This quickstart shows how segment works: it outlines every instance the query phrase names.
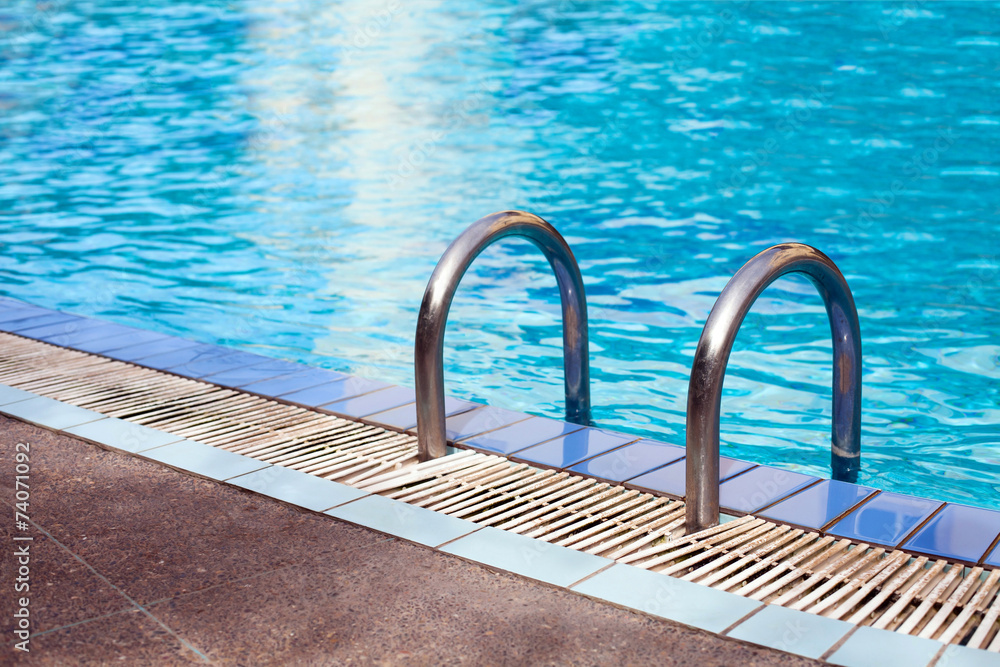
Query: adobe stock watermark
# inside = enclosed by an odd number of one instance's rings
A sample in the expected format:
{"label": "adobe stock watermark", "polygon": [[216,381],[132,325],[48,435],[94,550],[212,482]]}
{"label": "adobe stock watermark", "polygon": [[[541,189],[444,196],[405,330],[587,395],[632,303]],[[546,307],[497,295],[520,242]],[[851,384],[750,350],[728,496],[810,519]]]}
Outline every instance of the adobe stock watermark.
{"label": "adobe stock watermark", "polygon": [[820,88],[810,87],[808,96],[798,93],[793,97],[798,103],[798,107],[789,112],[776,122],[765,140],[737,167],[732,168],[728,179],[723,179],[716,182],[716,191],[721,194],[730,195],[736,190],[745,187],[761,168],[769,164],[771,157],[780,150],[783,142],[794,134],[813,117],[814,110],[821,108],[832,98],[832,93],[826,88],[826,84],[820,84]]}
{"label": "adobe stock watermark", "polygon": [[897,31],[913,17],[928,0],[912,0],[907,2],[899,2],[893,3],[893,10],[887,17],[885,16],[879,20],[877,26],[884,40],[888,40],[891,34]]}
{"label": "adobe stock watermark", "polygon": [[752,492],[741,497],[737,505],[738,509],[749,514],[761,507],[777,496],[782,489],[787,488],[790,477],[788,472],[776,468],[774,474],[770,477],[757,481]]}
{"label": "adobe stock watermark", "polygon": [[436,154],[445,136],[461,122],[468,119],[473,113],[487,106],[497,86],[491,81],[481,79],[476,86],[474,91],[459,102],[454,103],[444,115],[439,128],[429,133],[426,138],[411,145],[404,149],[396,168],[385,172],[384,177],[387,187],[394,192],[405,181],[419,172],[425,163]]}
{"label": "adobe stock watermark", "polygon": [[723,36],[729,26],[738,20],[739,16],[738,10],[745,8],[750,4],[750,0],[733,0],[731,4],[720,11],[710,19],[707,25],[695,35],[688,37],[685,45],[673,55],[673,61],[676,69],[687,69],[705,53],[706,49]]}
{"label": "adobe stock watermark", "polygon": [[952,128],[938,130],[938,135],[932,145],[915,154],[904,166],[902,171],[904,178],[896,178],[889,185],[887,190],[876,192],[874,201],[865,208],[859,209],[855,222],[847,231],[865,232],[875,224],[875,219],[886,215],[888,209],[894,205],[901,196],[916,189],[915,185],[931,167],[937,163],[941,156],[953,147],[961,135]]}
{"label": "adobe stock watermark", "polygon": [[15,529],[13,551],[15,568],[13,587],[15,598],[13,617],[14,635],[17,640],[14,644],[15,650],[29,652],[31,619],[30,608],[30,569],[32,536],[26,534],[30,528],[30,443],[18,442],[15,448],[15,473],[14,484],[15,508],[14,515]]}
{"label": "adobe stock watermark", "polygon": [[57,2],[45,3],[39,2],[35,4],[36,10],[15,29],[7,32],[4,39],[0,40],[0,44],[6,43],[14,47],[27,42],[32,36],[42,32],[54,25],[54,18],[59,14],[65,11],[70,6],[70,2]]}
{"label": "adobe stock watermark", "polygon": [[403,7],[400,0],[389,0],[385,5],[371,14],[364,22],[353,25],[348,28],[349,35],[347,43],[341,49],[340,53],[341,63],[348,64],[381,37],[395,19],[402,11]]}
{"label": "adobe stock watermark", "polygon": [[[68,147],[69,160],[61,159],[59,170],[52,176],[57,179],[65,179],[91,158],[100,147],[101,142],[105,141],[120,124],[122,120],[134,117],[140,106],[141,98],[156,91],[165,85],[163,80],[165,76],[162,62],[157,64],[144,75],[140,83],[123,92],[113,114],[106,118],[95,128],[88,129],[84,138]],[[66,102],[60,109],[72,107],[72,102]]]}
{"label": "adobe stock watermark", "polygon": [[[267,117],[260,120],[256,129],[251,133],[242,147],[242,161],[255,163],[261,161],[260,155],[287,130],[291,123],[291,118],[280,111],[271,111]],[[179,211],[181,218],[187,222],[198,213],[197,207],[207,205],[223,190],[237,183],[237,179],[250,175],[250,171],[241,165],[228,164],[221,173],[214,173],[208,177],[207,182],[198,189],[193,196],[190,204],[180,204]]]}

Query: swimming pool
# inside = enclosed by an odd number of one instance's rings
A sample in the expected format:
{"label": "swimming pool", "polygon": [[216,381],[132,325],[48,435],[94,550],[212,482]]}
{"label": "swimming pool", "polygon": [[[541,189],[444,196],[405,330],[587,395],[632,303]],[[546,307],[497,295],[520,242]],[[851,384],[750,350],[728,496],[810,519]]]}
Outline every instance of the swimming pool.
{"label": "swimming pool", "polygon": [[[42,9],[22,1],[0,17],[7,30],[0,49],[0,193],[3,293],[34,303],[412,385],[412,341],[417,309],[428,276],[447,243],[482,214],[516,206],[544,216],[566,236],[581,263],[590,302],[594,419],[600,425],[682,443],[688,370],[701,327],[719,290],[744,261],[768,245],[790,239],[818,246],[838,263],[854,290],[864,339],[863,484],[1000,509],[1000,402],[997,330],[1000,154],[997,4],[621,3],[597,12],[584,2],[444,2],[419,10],[393,0],[381,3],[150,2],[138,9],[103,0],[84,5],[57,1]],[[788,278],[766,292],[743,328],[730,364],[723,408],[723,454],[828,476],[831,342],[821,302],[810,284]],[[561,353],[556,283],[531,245],[513,243],[488,250],[466,278],[452,311],[446,356],[449,392],[556,418],[562,414]]]}

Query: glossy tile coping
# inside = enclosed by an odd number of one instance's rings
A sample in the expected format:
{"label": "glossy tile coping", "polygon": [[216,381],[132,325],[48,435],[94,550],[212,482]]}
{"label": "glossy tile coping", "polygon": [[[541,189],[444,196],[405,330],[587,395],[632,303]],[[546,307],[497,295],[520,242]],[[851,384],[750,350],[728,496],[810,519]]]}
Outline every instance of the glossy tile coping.
{"label": "glossy tile coping", "polygon": [[272,465],[262,469],[228,479],[230,484],[298,506],[317,512],[321,512],[358,499],[370,494],[365,491],[324,479],[311,474],[276,465]]}
{"label": "glossy tile coping", "polygon": [[[386,428],[415,433],[417,424],[416,403],[414,402],[389,410],[364,416],[363,421]],[[444,403],[445,417],[450,417],[482,406],[483,404],[459,399],[452,397],[446,397]]]}
{"label": "glossy tile coping", "polygon": [[1000,533],[1000,512],[957,504],[949,503],[944,507],[901,545],[905,550],[932,556],[964,561],[975,564],[979,562],[993,543],[996,534]]}
{"label": "glossy tile coping", "polygon": [[928,665],[941,650],[943,645],[936,641],[868,627],[859,627],[827,660],[832,664],[847,667],[907,667],[921,665]]}
{"label": "glossy tile coping", "polygon": [[184,440],[184,438],[117,418],[109,417],[102,419],[67,428],[65,432],[88,441],[114,448],[129,453],[136,453]]}
{"label": "glossy tile coping", "polygon": [[392,387],[389,383],[375,381],[357,377],[346,376],[343,379],[292,392],[281,396],[282,400],[311,407],[315,407],[356,397]]}
{"label": "glossy tile coping", "polygon": [[768,605],[728,632],[727,636],[815,659],[819,659],[850,632],[855,626],[849,623],[774,605]]}
{"label": "glossy tile coping", "polygon": [[767,466],[757,466],[741,474],[735,475],[722,483],[720,487],[720,506],[744,514],[751,514],[786,497],[795,492],[818,481],[815,477]]}
{"label": "glossy tile coping", "polygon": [[271,465],[255,459],[190,440],[183,440],[179,442],[141,451],[138,456],[217,481],[221,481],[268,467]]}
{"label": "glossy tile coping", "polygon": [[[686,458],[626,481],[624,486],[659,495],[666,495],[681,498],[685,496],[686,480]],[[727,457],[720,457],[720,483],[755,466],[754,464]],[[721,486],[720,488],[720,505],[721,503]]]}
{"label": "glossy tile coping", "polygon": [[832,652],[827,659],[831,664],[860,667],[866,665],[928,667],[939,653],[948,667],[974,667],[997,664],[998,655],[866,627],[855,628],[850,624],[799,611],[763,604],[740,596],[520,535],[476,524],[294,470],[277,466],[125,421],[112,418],[0,384],[0,411],[98,444],[316,512],[367,527],[495,569],[525,577],[643,613],[737,639],[815,659]]}
{"label": "glossy tile coping", "polygon": [[458,444],[464,447],[480,450],[489,453],[506,455],[561,436],[582,430],[584,426],[542,417],[533,416],[523,421],[492,431],[460,440]]}
{"label": "glossy tile coping", "polygon": [[908,534],[942,506],[943,502],[889,492],[883,492],[872,497],[825,531],[829,534],[848,538],[854,541],[890,547],[897,547]]}
{"label": "glossy tile coping", "polygon": [[569,468],[573,472],[604,481],[615,483],[622,482],[679,460],[685,457],[685,448],[647,439],[643,439],[626,446],[584,461]]}
{"label": "glossy tile coping", "polygon": [[[396,430],[415,432],[415,397],[413,389],[136,328],[47,309],[5,297],[0,299],[0,330],[86,352],[145,366]],[[791,472],[722,457],[720,498],[723,509],[734,515],[749,512],[774,521],[887,546],[901,546],[916,553],[947,556],[965,562],[1000,567],[1000,546],[990,549],[1000,532],[1000,512],[949,504],[936,514],[943,503],[882,492],[870,488]],[[450,397],[446,399],[448,438],[457,446],[506,456],[544,467],[553,467],[660,495],[683,497],[685,470],[682,447],[537,416],[532,416]],[[54,429],[69,422],[102,418],[77,408],[64,412],[45,400],[10,409],[21,412],[26,420]],[[107,445],[127,451],[138,451],[143,433],[109,420],[91,431],[80,424],[71,424],[79,437],[106,430]],[[26,402],[36,395],[0,386],[0,404]],[[991,553],[975,555],[981,546]]]}
{"label": "glossy tile coping", "polygon": [[635,436],[629,436],[591,427],[587,427],[520,451],[510,456],[511,460],[533,464],[537,466],[560,469],[569,467],[582,461],[616,449],[639,439]]}
{"label": "glossy tile coping", "polygon": [[983,561],[983,565],[993,567],[1000,567],[1000,543],[992,550],[992,552]]}
{"label": "glossy tile coping", "polygon": [[52,429],[60,430],[106,418],[104,415],[42,396],[36,396],[27,400],[12,402],[1,406],[3,412],[9,415],[34,424]]}
{"label": "glossy tile coping", "polygon": [[759,602],[730,593],[624,564],[617,564],[576,585],[572,589],[583,594],[718,634],[763,605]]}
{"label": "glossy tile coping", "polygon": [[328,515],[430,547],[436,547],[478,530],[480,526],[471,522],[377,495],[369,495],[361,499],[326,511]]}
{"label": "glossy tile coping", "polygon": [[819,483],[800,491],[773,505],[756,513],[759,516],[797,527],[813,530],[819,530],[850,510],[877,491],[872,488],[834,480],[821,480]]}
{"label": "glossy tile coping", "polygon": [[442,547],[442,551],[479,563],[558,586],[567,587],[613,564],[611,560],[522,535],[490,527],[486,527]]}
{"label": "glossy tile coping", "polygon": [[302,370],[265,379],[239,386],[241,390],[272,398],[280,397],[331,382],[335,382],[346,379],[347,375],[339,372],[316,368],[307,367]]}

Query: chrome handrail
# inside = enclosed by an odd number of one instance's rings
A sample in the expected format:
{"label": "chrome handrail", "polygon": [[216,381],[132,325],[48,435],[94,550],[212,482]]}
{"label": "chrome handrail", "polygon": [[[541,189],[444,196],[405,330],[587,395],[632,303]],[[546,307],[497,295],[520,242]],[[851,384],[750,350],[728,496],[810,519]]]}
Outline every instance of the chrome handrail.
{"label": "chrome handrail", "polygon": [[552,225],[539,217],[522,211],[502,211],[480,219],[464,231],[445,251],[431,275],[420,307],[415,340],[415,376],[419,461],[425,461],[442,456],[446,451],[443,362],[444,336],[448,313],[458,284],[473,261],[489,245],[508,236],[522,237],[530,241],[542,251],[555,273],[561,297],[563,325],[566,420],[586,425],[590,418],[590,392],[587,306],[581,273],[568,244]]}
{"label": "chrome handrail", "polygon": [[710,313],[698,343],[689,381],[686,432],[686,529],[689,534],[719,524],[719,446],[721,397],[727,363],[740,326],[756,299],[776,279],[789,273],[803,273],[813,282],[823,299],[831,326],[834,358],[833,371],[832,473],[834,479],[855,482],[860,465],[861,340],[859,322],[852,294],[841,272],[827,256],[815,248],[800,243],[787,243],[768,248],[751,259],[736,273],[723,290]]}

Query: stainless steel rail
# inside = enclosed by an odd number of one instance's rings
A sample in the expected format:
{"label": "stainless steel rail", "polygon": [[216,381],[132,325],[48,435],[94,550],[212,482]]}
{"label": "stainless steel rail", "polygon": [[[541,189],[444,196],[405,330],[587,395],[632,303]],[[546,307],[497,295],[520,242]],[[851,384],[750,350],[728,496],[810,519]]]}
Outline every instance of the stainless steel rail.
{"label": "stainless steel rail", "polygon": [[733,344],[743,320],[757,298],[774,280],[789,273],[803,273],[813,282],[823,299],[831,325],[834,358],[833,371],[832,477],[838,480],[856,482],[860,460],[861,343],[859,322],[852,294],[843,276],[834,263],[819,250],[804,244],[790,243],[773,246],[753,257],[734,275],[720,295],[709,316],[698,343],[689,381],[686,432],[686,525],[688,534],[719,524],[719,441],[721,397],[726,368]]}
{"label": "stainless steel rail", "polygon": [[586,425],[590,418],[590,387],[587,306],[581,273],[569,246],[555,228],[539,217],[522,211],[502,211],[480,219],[463,232],[447,249],[439,261],[428,283],[419,312],[415,342],[415,376],[419,461],[425,461],[442,456],[446,450],[443,362],[444,334],[449,310],[459,283],[472,262],[486,247],[503,238],[515,236],[529,240],[543,252],[556,276],[562,303],[566,413],[566,420]]}

